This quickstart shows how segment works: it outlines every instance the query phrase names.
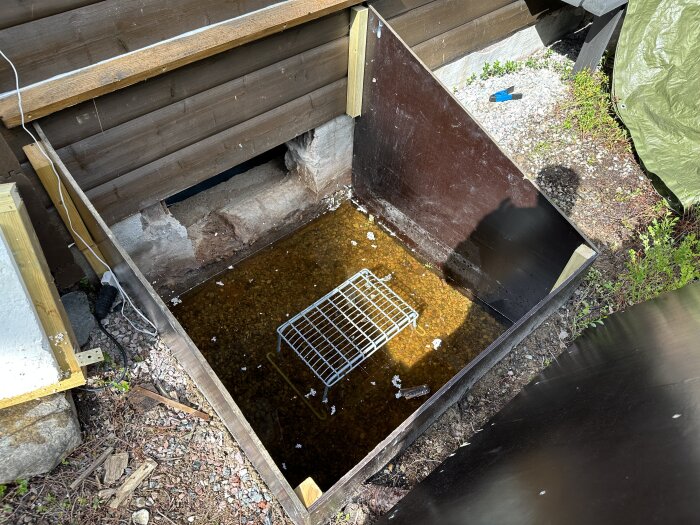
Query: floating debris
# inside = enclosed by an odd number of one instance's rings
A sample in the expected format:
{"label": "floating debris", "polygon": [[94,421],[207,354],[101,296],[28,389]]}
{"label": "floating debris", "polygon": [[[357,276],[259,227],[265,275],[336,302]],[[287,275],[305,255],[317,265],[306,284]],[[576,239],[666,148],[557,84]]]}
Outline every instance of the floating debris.
{"label": "floating debris", "polygon": [[308,399],[310,397],[314,397],[317,393],[315,389],[311,388],[310,391],[304,396]]}
{"label": "floating debris", "polygon": [[224,283],[221,281],[216,281],[216,283],[215,284],[222,287],[224,286]]}
{"label": "floating debris", "polygon": [[394,375],[392,378],[392,384],[395,388],[400,389],[401,387],[401,379],[399,375]]}
{"label": "floating debris", "polygon": [[423,385],[415,387],[401,389],[399,393],[406,399],[410,399],[421,396],[429,394],[431,390],[428,385]]}
{"label": "floating debris", "polygon": [[215,342],[217,341],[217,337],[215,336],[214,335],[211,339],[211,342]]}
{"label": "floating debris", "polygon": [[434,350],[438,350],[442,344],[442,340],[438,338],[435,338],[431,343]]}
{"label": "floating debris", "polygon": [[368,240],[373,241],[376,239],[375,234],[372,232],[371,231],[367,232],[367,236],[366,234]]}
{"label": "floating debris", "polygon": [[175,306],[182,303],[182,301],[178,296],[171,298],[170,302]]}
{"label": "floating debris", "polygon": [[358,243],[356,242],[358,241],[352,240],[350,242],[352,246],[357,246]]}
{"label": "floating debris", "polygon": [[334,415],[336,411],[336,407],[333,405],[332,407],[331,405],[330,415],[332,416]]}
{"label": "floating debris", "polygon": [[296,449],[301,449],[302,447],[303,446],[299,443],[298,442],[295,446]]}

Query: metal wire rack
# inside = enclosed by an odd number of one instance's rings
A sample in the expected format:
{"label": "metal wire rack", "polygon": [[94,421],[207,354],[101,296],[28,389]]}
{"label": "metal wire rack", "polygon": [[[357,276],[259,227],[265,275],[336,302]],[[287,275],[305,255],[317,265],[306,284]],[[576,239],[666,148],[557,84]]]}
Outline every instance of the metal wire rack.
{"label": "metal wire rack", "polygon": [[410,324],[415,328],[418,313],[368,269],[363,269],[317,301],[277,328],[278,338],[277,352],[281,351],[282,341],[288,344],[325,386],[323,399],[327,398],[328,389],[339,381]]}

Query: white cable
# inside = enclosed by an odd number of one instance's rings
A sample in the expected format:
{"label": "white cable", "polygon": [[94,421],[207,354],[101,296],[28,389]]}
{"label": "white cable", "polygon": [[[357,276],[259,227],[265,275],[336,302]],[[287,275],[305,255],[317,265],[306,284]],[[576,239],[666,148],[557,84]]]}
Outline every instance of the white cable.
{"label": "white cable", "polygon": [[[112,269],[92,248],[81,236],[75,229],[72,223],[71,216],[64,201],[62,188],[63,184],[53,161],[44,149],[43,145],[26,126],[25,121],[18,73],[12,61],[11,61],[0,48],[0,54],[10,65],[14,73],[16,91],[21,119],[21,126],[38,146],[40,151],[48,161],[56,177],[60,202],[65,211],[69,227],[73,233],[102,265],[114,275],[114,282],[122,298],[121,314],[134,329],[139,332],[153,337],[157,336],[157,328],[136,306],[117,280],[116,275]],[[153,332],[140,328],[134,324],[124,312],[124,308],[127,301],[135,312],[149,325],[155,330]]]}

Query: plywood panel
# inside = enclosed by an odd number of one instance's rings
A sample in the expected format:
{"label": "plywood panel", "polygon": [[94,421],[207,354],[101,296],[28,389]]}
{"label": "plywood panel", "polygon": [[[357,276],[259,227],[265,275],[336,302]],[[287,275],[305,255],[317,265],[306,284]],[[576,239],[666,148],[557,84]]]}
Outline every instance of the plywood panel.
{"label": "plywood panel", "polygon": [[88,5],[97,3],[102,0],[34,0],[30,1],[24,0],[4,0],[2,6],[2,13],[0,13],[0,29],[22,24],[60,13],[62,13]]}
{"label": "plywood panel", "polygon": [[371,14],[368,35],[363,117],[356,122],[353,169],[353,185],[359,197],[385,217],[430,260],[442,267],[449,279],[473,293],[513,322],[517,321],[549,293],[572,253],[582,243],[580,234],[525,177],[520,170],[419,60],[388,27],[382,27],[381,38],[377,36],[380,20]]}

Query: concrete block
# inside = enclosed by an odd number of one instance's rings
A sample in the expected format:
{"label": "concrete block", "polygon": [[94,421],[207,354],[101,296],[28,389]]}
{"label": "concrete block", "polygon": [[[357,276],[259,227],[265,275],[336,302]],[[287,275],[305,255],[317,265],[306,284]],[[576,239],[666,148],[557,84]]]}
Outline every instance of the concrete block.
{"label": "concrete block", "polygon": [[151,280],[158,277],[166,269],[171,272],[196,266],[194,248],[188,236],[187,229],[175,218],[171,214],[163,204],[158,203],[113,225],[111,229],[119,241],[146,276]]}
{"label": "concrete block", "polygon": [[0,410],[0,457],[4,459],[0,464],[0,483],[6,483],[46,473],[51,470],[76,447],[81,443],[81,432],[70,393],[64,392]]}
{"label": "concrete block", "polygon": [[354,120],[346,115],[342,115],[323,125],[298,137],[287,143],[288,151],[285,157],[285,163],[290,173],[296,176],[312,191],[321,197],[327,196],[339,190],[351,182],[354,126]]}
{"label": "concrete block", "polygon": [[0,286],[3,290],[0,294],[0,318],[2,325],[0,329],[0,398],[14,397],[57,382],[61,372],[53,354],[49,341],[11,250],[2,231],[0,229]]}

